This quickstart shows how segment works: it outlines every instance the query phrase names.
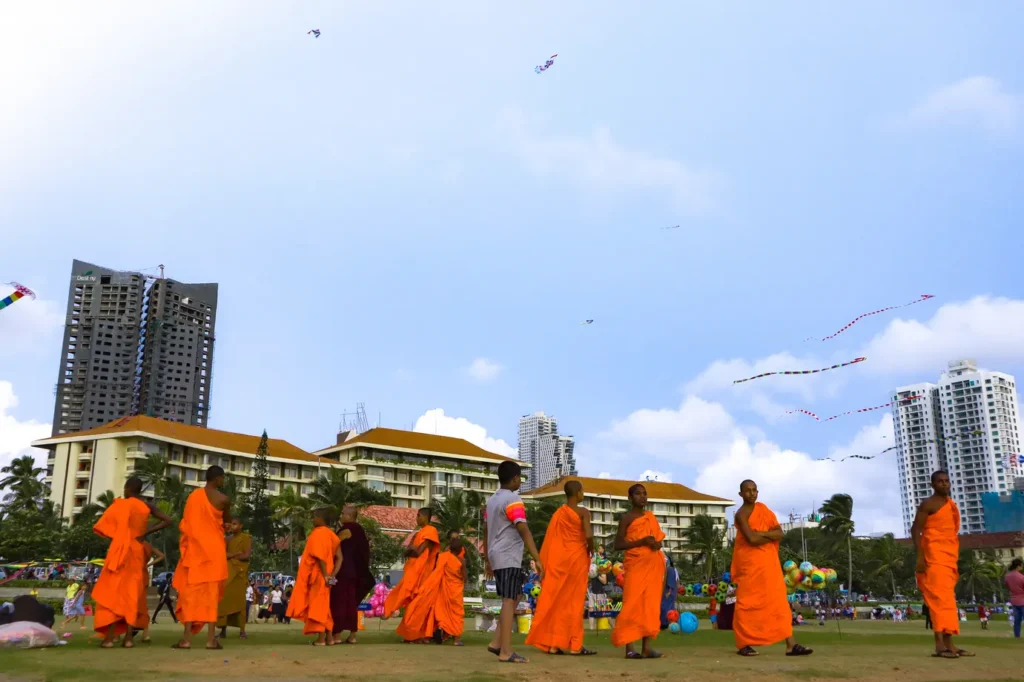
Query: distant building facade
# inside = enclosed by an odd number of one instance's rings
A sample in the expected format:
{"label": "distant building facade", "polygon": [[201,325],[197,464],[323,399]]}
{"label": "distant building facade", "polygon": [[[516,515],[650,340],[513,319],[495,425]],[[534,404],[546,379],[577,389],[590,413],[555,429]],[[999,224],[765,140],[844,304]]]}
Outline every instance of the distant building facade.
{"label": "distant building facade", "polygon": [[541,411],[519,418],[518,459],[530,465],[529,477],[524,481],[522,489],[525,492],[543,486],[552,481],[564,476],[573,476],[577,474],[576,460],[574,454],[574,440],[572,436],[561,436],[558,432],[557,419]]}

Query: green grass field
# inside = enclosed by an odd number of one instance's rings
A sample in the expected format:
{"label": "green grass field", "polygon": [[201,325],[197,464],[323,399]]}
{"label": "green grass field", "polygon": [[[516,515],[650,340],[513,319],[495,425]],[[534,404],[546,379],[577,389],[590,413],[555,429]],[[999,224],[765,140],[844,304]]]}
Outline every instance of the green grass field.
{"label": "green grass field", "polygon": [[608,633],[588,633],[586,644],[600,653],[587,659],[544,655],[523,645],[523,636],[513,635],[519,651],[531,659],[524,665],[499,664],[485,649],[490,635],[467,630],[463,648],[402,644],[389,629],[397,624],[393,620],[378,631],[376,621],[370,621],[358,644],[313,649],[301,632],[301,625],[250,625],[250,638],[243,642],[232,629],[222,651],[171,650],[181,631],[166,620],[152,630],[153,643],[130,649],[100,650],[90,631],[74,630],[69,645],[51,649],[0,652],[1,681],[104,682],[148,680],[388,680],[473,682],[543,680],[692,680],[696,682],[747,679],[763,682],[790,680],[851,680],[920,681],[1020,680],[1024,671],[1024,640],[1013,639],[1007,622],[993,623],[986,633],[976,622],[962,624],[965,635],[957,639],[959,645],[976,653],[978,657],[950,660],[931,658],[932,638],[920,622],[902,623],[862,621],[842,623],[842,637],[833,621],[824,628],[814,625],[797,628],[797,638],[816,652],[808,658],[786,658],[783,646],[765,647],[757,659],[736,656],[731,632],[707,630],[707,620],[694,635],[661,635],[656,647],[668,656],[661,660],[626,661],[621,649],[612,649]]}

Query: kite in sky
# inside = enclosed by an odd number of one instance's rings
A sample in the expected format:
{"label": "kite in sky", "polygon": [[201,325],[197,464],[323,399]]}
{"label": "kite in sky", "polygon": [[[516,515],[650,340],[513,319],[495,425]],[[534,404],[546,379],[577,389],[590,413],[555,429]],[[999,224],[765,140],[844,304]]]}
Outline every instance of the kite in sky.
{"label": "kite in sky", "polygon": [[594,320],[592,319],[588,319],[581,323],[581,326],[589,325],[593,323]]}
{"label": "kite in sky", "polygon": [[535,73],[539,74],[545,71],[553,65],[554,60],[558,55],[557,53],[546,60],[544,64],[540,66],[535,66]]}
{"label": "kite in sky", "polygon": [[322,32],[318,29],[313,29],[309,31],[307,31],[307,35],[312,34],[313,34],[315,38],[319,38],[321,33]]}
{"label": "kite in sky", "polygon": [[35,299],[36,297],[35,293],[26,287],[15,282],[10,282],[9,285],[13,287],[15,291],[7,297],[0,300],[0,310],[4,309],[25,296]]}
{"label": "kite in sky", "polygon": [[681,226],[679,225],[672,225],[674,226],[669,226],[661,228],[666,230],[677,229]]}
{"label": "kite in sky", "polygon": [[[923,294],[918,299],[906,304],[888,307],[860,315],[851,321],[846,325],[835,333],[825,337],[819,340],[823,341],[832,339],[844,332],[863,318],[879,314],[885,312],[905,307],[934,298],[934,296],[929,294]],[[806,341],[818,340],[813,337],[810,337],[804,340]]]}
{"label": "kite in sky", "polygon": [[742,383],[769,376],[776,375],[804,375],[818,373],[852,365],[866,360],[866,357],[859,357],[851,361],[830,366],[825,368],[810,370],[780,371],[769,372],[738,380],[733,381],[734,384]]}
{"label": "kite in sky", "polygon": [[[887,453],[902,447],[901,445],[894,445],[886,449],[875,455],[870,456],[858,455],[849,455],[838,460],[828,457],[814,459],[816,461],[826,461],[841,462],[847,459],[855,459],[870,460]],[[935,444],[947,441],[957,440],[958,436],[951,436],[946,438],[942,438],[919,440],[913,441],[908,447],[917,446],[923,444]],[[983,434],[983,431],[976,430],[971,432],[971,435],[978,435]]]}
{"label": "kite in sky", "polygon": [[840,417],[853,414],[873,411],[889,407],[896,403],[925,397],[921,395],[915,395],[877,406],[857,409],[834,415],[825,419],[821,419],[815,413],[802,409],[788,410],[785,414],[801,413],[811,417],[820,422],[826,422],[834,420]]}

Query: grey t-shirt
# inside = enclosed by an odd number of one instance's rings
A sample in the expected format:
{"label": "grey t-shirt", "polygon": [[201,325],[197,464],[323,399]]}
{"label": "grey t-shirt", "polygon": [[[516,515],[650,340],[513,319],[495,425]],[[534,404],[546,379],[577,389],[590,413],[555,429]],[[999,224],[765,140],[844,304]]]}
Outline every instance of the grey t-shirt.
{"label": "grey t-shirt", "polygon": [[487,502],[486,511],[488,560],[493,570],[521,567],[524,549],[524,543],[515,526],[516,523],[526,523],[525,506],[516,492],[501,488]]}

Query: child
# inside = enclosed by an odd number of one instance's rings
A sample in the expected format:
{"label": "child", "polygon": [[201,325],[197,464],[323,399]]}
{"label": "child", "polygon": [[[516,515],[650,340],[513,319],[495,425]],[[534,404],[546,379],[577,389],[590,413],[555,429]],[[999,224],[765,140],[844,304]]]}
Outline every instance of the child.
{"label": "child", "polygon": [[979,620],[981,624],[981,629],[985,630],[989,629],[987,628],[989,618],[988,612],[983,602],[978,604],[978,612]]}
{"label": "child", "polygon": [[709,616],[712,627],[712,629],[718,629],[718,603],[716,598],[712,597],[710,601],[709,610]]}
{"label": "child", "polygon": [[825,625],[825,618],[826,612],[824,607],[820,607],[817,610],[817,614],[820,627]]}
{"label": "child", "polygon": [[494,575],[497,591],[502,600],[499,624],[494,637],[488,647],[489,652],[498,656],[501,662],[526,663],[528,659],[511,651],[511,634],[516,608],[523,586],[522,555],[525,547],[536,564],[539,577],[542,581],[546,572],[526,521],[525,505],[516,493],[521,485],[521,466],[516,462],[507,459],[497,466],[500,488],[487,502],[485,519],[484,548],[485,568],[488,576]]}

